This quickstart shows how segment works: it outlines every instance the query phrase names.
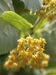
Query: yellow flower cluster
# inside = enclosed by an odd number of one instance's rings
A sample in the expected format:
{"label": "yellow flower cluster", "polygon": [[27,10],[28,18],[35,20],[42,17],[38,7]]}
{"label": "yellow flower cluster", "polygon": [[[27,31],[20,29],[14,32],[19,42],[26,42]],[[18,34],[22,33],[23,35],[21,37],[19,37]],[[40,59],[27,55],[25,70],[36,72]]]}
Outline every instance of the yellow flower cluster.
{"label": "yellow flower cluster", "polygon": [[35,39],[30,36],[28,37],[19,39],[18,41],[18,45],[17,48],[11,51],[9,57],[8,55],[8,59],[5,63],[4,66],[8,69],[14,69],[15,68],[17,69],[20,68],[18,69],[22,68],[26,67],[26,66],[30,68],[43,68],[47,66],[48,65],[49,55],[45,54],[44,51],[44,47],[46,43],[45,39],[41,38],[39,39]]}
{"label": "yellow flower cluster", "polygon": [[44,5],[43,8],[44,9],[47,11],[48,10],[53,9],[51,8],[56,6],[56,0],[43,0]]}
{"label": "yellow flower cluster", "polygon": [[56,0],[44,0],[42,1],[48,4],[51,3],[55,3],[56,1]]}

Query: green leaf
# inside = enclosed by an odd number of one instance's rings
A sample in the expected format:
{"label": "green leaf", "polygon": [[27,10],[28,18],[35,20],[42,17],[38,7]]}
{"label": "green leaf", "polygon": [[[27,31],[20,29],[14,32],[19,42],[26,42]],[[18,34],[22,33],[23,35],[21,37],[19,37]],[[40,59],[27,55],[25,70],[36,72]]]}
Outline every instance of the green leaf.
{"label": "green leaf", "polygon": [[25,8],[30,9],[28,10],[36,11],[41,9],[43,2],[43,0],[20,0],[24,2],[25,6]]}
{"label": "green leaf", "polygon": [[15,12],[19,13],[19,14],[23,13],[22,14],[26,12],[24,3],[20,0],[15,0],[17,1],[13,0],[12,1],[14,8]]}
{"label": "green leaf", "polygon": [[13,4],[12,6],[11,0],[0,0],[0,16],[2,13],[3,12],[7,10],[13,10]]}
{"label": "green leaf", "polygon": [[2,75],[6,74],[4,75],[8,75],[8,71],[4,68],[4,64],[7,58],[8,54],[3,54],[5,55],[0,55],[0,74]]}
{"label": "green leaf", "polygon": [[12,25],[6,22],[2,19],[0,17],[0,55],[8,53],[14,48],[17,46],[17,41],[19,37],[19,31],[15,29],[15,28],[11,26]]}
{"label": "green leaf", "polygon": [[33,27],[31,23],[30,23],[25,19],[19,15],[12,11],[5,11],[2,15],[1,17],[6,21],[12,25],[13,26],[20,30],[24,33],[26,33],[24,32],[31,28]]}
{"label": "green leaf", "polygon": [[52,67],[56,67],[55,64],[56,66],[56,20],[53,21],[46,25],[47,26],[43,29],[42,34],[43,32],[43,37],[46,39],[47,43],[46,48],[47,50],[46,51],[50,56],[50,62],[49,66]]}
{"label": "green leaf", "polygon": [[7,4],[10,9],[10,10],[14,10],[14,6],[13,5],[12,0],[4,0],[6,4]]}
{"label": "green leaf", "polygon": [[36,20],[38,17],[37,16],[32,14],[31,15],[28,13],[24,13],[26,14],[21,14],[22,18],[23,17],[27,20],[32,24],[34,24]]}
{"label": "green leaf", "polygon": [[48,69],[47,74],[45,75],[56,75],[56,68],[54,69],[55,68],[51,69]]}

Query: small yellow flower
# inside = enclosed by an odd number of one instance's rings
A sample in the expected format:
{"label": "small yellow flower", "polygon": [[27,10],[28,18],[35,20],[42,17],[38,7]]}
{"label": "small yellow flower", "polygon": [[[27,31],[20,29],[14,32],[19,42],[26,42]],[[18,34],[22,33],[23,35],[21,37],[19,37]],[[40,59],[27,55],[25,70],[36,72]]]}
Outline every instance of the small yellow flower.
{"label": "small yellow flower", "polygon": [[42,61],[42,67],[44,67],[48,66],[48,61]]}
{"label": "small yellow flower", "polygon": [[12,67],[13,63],[13,61],[11,60],[7,60],[4,65],[7,69]]}
{"label": "small yellow flower", "polygon": [[43,53],[43,59],[45,60],[49,60],[50,56],[46,54]]}

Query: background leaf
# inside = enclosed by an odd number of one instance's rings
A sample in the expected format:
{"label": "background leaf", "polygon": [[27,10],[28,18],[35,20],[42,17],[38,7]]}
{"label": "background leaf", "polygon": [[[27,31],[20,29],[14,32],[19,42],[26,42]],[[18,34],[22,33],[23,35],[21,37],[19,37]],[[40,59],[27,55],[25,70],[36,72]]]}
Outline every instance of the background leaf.
{"label": "background leaf", "polygon": [[3,67],[5,66],[3,66],[5,61],[6,61],[8,54],[3,54],[5,55],[0,55],[0,75],[5,75],[3,74],[8,75],[8,71]]}
{"label": "background leaf", "polygon": [[13,8],[12,1],[10,0],[0,0],[0,16],[2,13],[3,12],[7,10],[13,10]]}
{"label": "background leaf", "polygon": [[27,8],[26,10],[25,7],[24,2],[23,2],[20,0],[16,0],[16,3],[15,0],[12,0],[13,6],[16,13],[21,14],[28,12]]}
{"label": "background leaf", "polygon": [[31,1],[27,0],[20,0],[24,2],[25,6],[25,8],[30,9],[28,10],[36,11],[41,9],[43,2],[43,0],[29,0]]}
{"label": "background leaf", "polygon": [[13,5],[12,0],[4,0],[10,9],[10,10],[14,10],[14,6]]}
{"label": "background leaf", "polygon": [[50,56],[50,60],[49,67],[56,67],[56,20],[53,20],[53,21],[47,24],[43,31],[44,38],[45,38],[47,42],[46,49],[46,54],[47,52]]}
{"label": "background leaf", "polygon": [[22,18],[23,17],[33,25],[34,25],[35,22],[38,17],[36,15],[32,14],[31,15],[28,13],[24,13],[26,14],[21,14]]}
{"label": "background leaf", "polygon": [[1,54],[5,54],[9,52],[10,52],[10,50],[16,47],[18,38],[19,38],[19,31],[15,29],[15,28],[11,26],[12,25],[6,22],[0,18],[0,56]]}
{"label": "background leaf", "polygon": [[54,68],[50,69],[49,70],[48,68],[47,73],[46,75],[56,75],[56,69]]}

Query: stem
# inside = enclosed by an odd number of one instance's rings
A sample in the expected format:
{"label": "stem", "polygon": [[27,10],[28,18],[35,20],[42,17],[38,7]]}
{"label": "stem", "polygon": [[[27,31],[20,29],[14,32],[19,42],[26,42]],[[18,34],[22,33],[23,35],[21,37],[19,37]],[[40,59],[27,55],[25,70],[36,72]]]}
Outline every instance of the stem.
{"label": "stem", "polygon": [[[46,18],[48,18],[51,13],[56,10],[56,7],[54,7],[53,9],[50,10],[44,16],[40,16],[40,19],[38,20],[38,17],[34,24],[34,23],[33,32],[35,32],[36,31],[36,25],[38,30],[40,30],[39,28],[42,26],[39,27],[39,24],[41,21],[44,21]],[[39,12],[38,15],[39,15]],[[46,26],[44,25],[44,26]],[[38,26],[37,25],[38,25]]]}

